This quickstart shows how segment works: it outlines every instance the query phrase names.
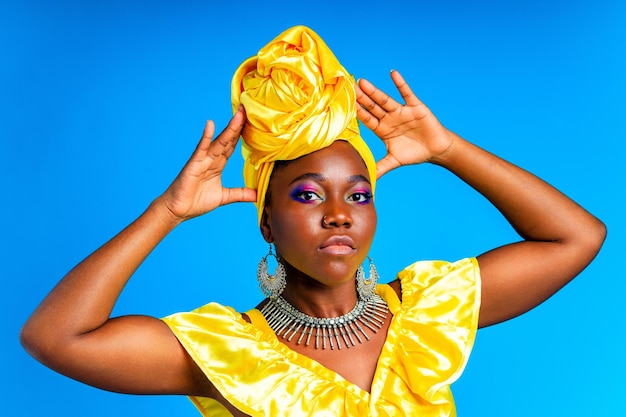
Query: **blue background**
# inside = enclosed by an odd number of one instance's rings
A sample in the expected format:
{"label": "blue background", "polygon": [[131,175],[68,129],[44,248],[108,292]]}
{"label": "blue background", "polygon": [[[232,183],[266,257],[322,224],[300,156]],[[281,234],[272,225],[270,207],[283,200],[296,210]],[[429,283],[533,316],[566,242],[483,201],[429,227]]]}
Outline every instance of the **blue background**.
{"label": "blue background", "polygon": [[[0,205],[2,224],[0,256],[2,335],[0,414],[8,416],[196,416],[196,411],[184,397],[129,396],[100,391],[50,371],[28,356],[19,345],[17,333],[29,314],[66,271],[139,215],[176,175],[195,146],[207,117],[221,129],[230,118],[230,78],[238,64],[287,27],[304,23],[320,33],[348,70],[392,92],[388,72],[396,67],[445,125],[468,139],[546,179],[606,222],[610,235],[598,258],[573,282],[541,306],[517,319],[481,331],[465,373],[454,386],[459,416],[624,416],[622,377],[625,371],[624,256],[624,219],[626,111],[626,2],[616,0],[562,1],[420,1],[292,2],[237,2],[220,5],[203,2],[73,2],[3,1],[0,7]],[[260,301],[255,278],[256,264],[268,249],[257,230],[254,207],[237,203],[186,223],[169,235],[137,272],[116,306],[115,314],[140,313],[161,316],[216,300],[244,311]],[[490,203],[446,171],[426,164],[392,172],[380,181],[377,197],[380,225],[371,253],[382,275],[390,280],[398,269],[418,259],[454,259],[474,255],[518,238]],[[225,183],[240,186],[242,161],[237,153],[226,168]],[[374,135],[362,130],[379,158],[383,152]]]}

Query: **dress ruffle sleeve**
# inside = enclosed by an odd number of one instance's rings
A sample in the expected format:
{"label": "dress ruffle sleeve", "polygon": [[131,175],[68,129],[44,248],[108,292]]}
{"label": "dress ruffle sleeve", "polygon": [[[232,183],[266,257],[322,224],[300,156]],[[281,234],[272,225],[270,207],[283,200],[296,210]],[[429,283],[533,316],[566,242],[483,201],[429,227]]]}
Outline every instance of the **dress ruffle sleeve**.
{"label": "dress ruffle sleeve", "polygon": [[394,320],[388,332],[387,343],[381,357],[381,376],[375,383],[380,385],[372,388],[372,392],[380,390],[379,408],[387,408],[392,416],[392,410],[403,410],[404,415],[435,416],[456,416],[453,398],[449,387],[461,374],[467,362],[476,334],[480,303],[480,274],[476,258],[468,258],[453,263],[441,261],[423,261],[415,263],[397,274],[402,284],[402,302],[399,310],[394,311]]}
{"label": "dress ruffle sleeve", "polygon": [[[192,312],[176,314],[162,319],[168,324],[187,351],[223,397],[243,412],[252,416],[338,416],[367,415],[368,393],[349,383],[341,377],[311,359],[297,353],[278,341],[274,334],[265,333],[242,319],[241,315],[230,308],[212,303]],[[214,400],[198,397],[191,398],[203,416],[231,416],[229,412]],[[220,414],[213,414],[221,407]]]}

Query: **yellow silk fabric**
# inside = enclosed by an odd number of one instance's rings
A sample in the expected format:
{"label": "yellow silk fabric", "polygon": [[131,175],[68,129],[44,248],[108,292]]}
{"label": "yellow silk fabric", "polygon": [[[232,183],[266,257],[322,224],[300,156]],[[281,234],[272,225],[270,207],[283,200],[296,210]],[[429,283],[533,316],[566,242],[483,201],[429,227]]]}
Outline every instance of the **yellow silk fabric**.
{"label": "yellow silk fabric", "polygon": [[336,140],[346,140],[356,149],[366,164],[373,189],[376,181],[376,162],[368,146],[360,136],[356,112],[356,95],[353,77],[346,71],[322,39],[308,27],[296,26],[285,31],[260,50],[257,55],[243,62],[233,76],[231,87],[231,99],[234,110],[242,103],[246,111],[247,121],[242,132],[244,165],[243,174],[246,186],[257,190],[257,208],[260,221],[265,203],[265,196],[274,164],[278,160],[292,160],[329,146]]}
{"label": "yellow silk fabric", "polygon": [[[253,323],[246,322],[241,315],[230,308],[211,303],[192,312],[175,314],[164,319],[193,359],[223,396],[238,409],[252,416],[395,416],[445,417],[457,415],[449,385],[459,377],[468,359],[476,333],[480,300],[480,275],[477,262],[473,257],[452,263],[441,261],[424,261],[413,264],[398,274],[402,287],[402,302],[388,285],[379,285],[376,292],[387,301],[393,316],[370,391],[366,392],[315,361],[292,350],[277,339],[257,309],[247,312]],[[190,397],[203,416],[219,417],[232,415],[222,406],[210,398]]]}

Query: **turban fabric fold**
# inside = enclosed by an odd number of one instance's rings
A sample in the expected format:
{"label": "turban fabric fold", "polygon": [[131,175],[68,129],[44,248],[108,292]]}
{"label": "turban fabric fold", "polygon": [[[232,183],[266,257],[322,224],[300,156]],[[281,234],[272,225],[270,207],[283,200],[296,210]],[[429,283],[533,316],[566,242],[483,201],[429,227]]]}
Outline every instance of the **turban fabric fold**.
{"label": "turban fabric fold", "polygon": [[241,103],[246,110],[247,120],[242,133],[242,151],[244,159],[243,177],[246,186],[257,190],[257,208],[260,222],[265,204],[265,196],[275,161],[282,160],[292,160],[329,146],[336,140],[345,140],[355,148],[365,162],[373,189],[376,181],[376,163],[371,151],[360,135],[356,113],[356,95],[353,77],[346,71],[322,39],[308,27],[296,26],[285,31],[261,49],[258,54],[244,61],[234,74],[231,87],[231,98],[234,112]]}

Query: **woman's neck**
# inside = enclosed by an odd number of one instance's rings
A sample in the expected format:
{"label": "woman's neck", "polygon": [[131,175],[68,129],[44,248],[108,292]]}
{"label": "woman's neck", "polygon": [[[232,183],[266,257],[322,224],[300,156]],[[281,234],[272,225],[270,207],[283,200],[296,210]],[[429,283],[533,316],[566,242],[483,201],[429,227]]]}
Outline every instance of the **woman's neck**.
{"label": "woman's neck", "polygon": [[336,317],[346,314],[354,308],[358,300],[355,281],[353,279],[334,286],[324,285],[310,278],[299,278],[288,278],[286,287],[282,294],[285,299],[296,308],[302,312],[313,317],[323,318]]}

